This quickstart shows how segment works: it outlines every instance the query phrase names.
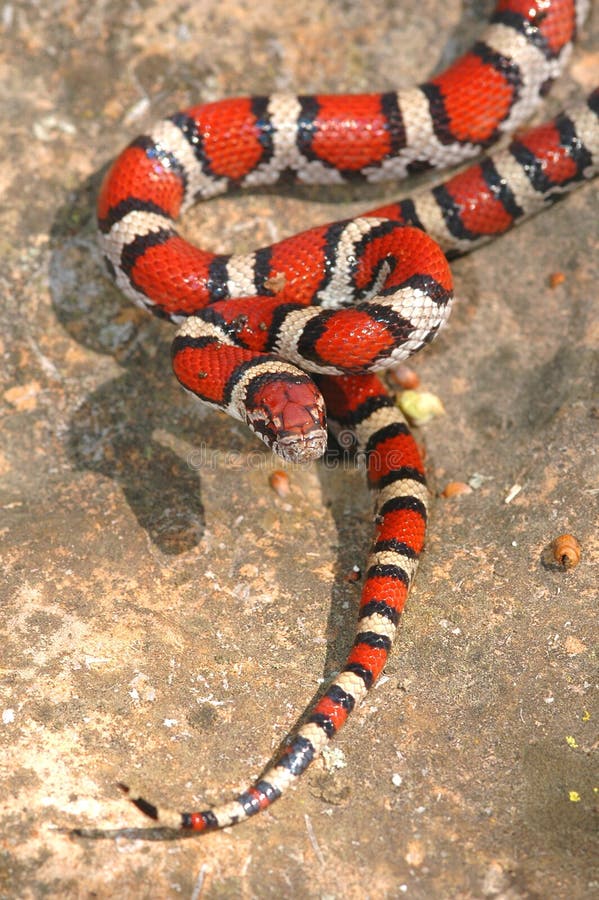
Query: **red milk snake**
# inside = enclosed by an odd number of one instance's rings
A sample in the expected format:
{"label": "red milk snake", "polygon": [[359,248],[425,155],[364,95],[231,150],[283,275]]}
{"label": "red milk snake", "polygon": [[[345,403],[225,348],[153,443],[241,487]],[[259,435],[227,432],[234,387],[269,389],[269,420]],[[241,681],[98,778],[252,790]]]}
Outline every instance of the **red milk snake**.
{"label": "red milk snake", "polygon": [[348,433],[366,460],[369,486],[375,491],[375,537],[367,563],[355,640],[345,665],[272,765],[244,792],[230,802],[198,813],[159,811],[130,787],[122,786],[139,810],[167,825],[201,831],[233,825],[269,806],[297,779],[359,704],[385,665],[424,543],[428,498],[423,462],[406,424],[376,372],[393,365],[431,341],[449,316],[453,286],[446,258],[465,252],[539,211],[595,173],[599,156],[599,89],[550,122],[517,135],[508,146],[435,187],[349,220],[318,227],[251,254],[223,256],[193,247],[177,234],[173,222],[192,203],[236,188],[274,184],[290,172],[303,183],[337,184],[358,178],[374,183],[430,168],[462,163],[526,121],[564,64],[587,8],[583,0],[499,0],[488,28],[473,48],[444,72],[419,87],[398,93],[337,96],[278,95],[232,99],[194,107],[164,120],[131,143],[107,172],[98,203],[99,241],[116,285],[134,302],[181,325],[173,343],[173,368],[179,381],[202,400],[243,420],[274,450],[291,461],[315,458],[324,453],[327,426]]}

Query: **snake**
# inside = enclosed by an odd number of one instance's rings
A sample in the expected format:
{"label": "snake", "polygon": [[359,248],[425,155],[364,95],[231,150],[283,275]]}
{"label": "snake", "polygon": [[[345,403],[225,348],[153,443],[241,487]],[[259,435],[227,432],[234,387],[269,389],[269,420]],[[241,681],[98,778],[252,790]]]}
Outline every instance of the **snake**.
{"label": "snake", "polygon": [[[292,786],[348,719],[383,672],[424,545],[429,495],[422,455],[395,400],[379,374],[429,344],[447,321],[454,295],[449,261],[542,211],[596,173],[599,159],[599,87],[547,122],[522,130],[568,59],[589,5],[581,0],[498,0],[483,34],[465,54],[427,82],[407,90],[345,95],[273,95],[230,98],[197,105],[164,119],[133,140],[109,168],[96,203],[100,246],[110,276],[130,301],[179,326],[172,344],[172,370],[183,388],[208,405],[241,420],[281,458],[297,463],[322,457],[329,430],[362,456],[374,502],[374,538],[367,560],[354,641],[344,664],[260,776],[236,797],[200,811],[180,812],[152,804],[136,784],[118,782],[137,809],[163,826],[201,833],[237,824],[267,808]],[[248,254],[218,254],[192,245],[176,231],[176,221],[193,203],[240,189],[274,185],[291,176],[300,184],[377,183],[447,166],[462,166],[448,180],[350,219],[319,226]],[[502,149],[486,152],[503,138]]]}

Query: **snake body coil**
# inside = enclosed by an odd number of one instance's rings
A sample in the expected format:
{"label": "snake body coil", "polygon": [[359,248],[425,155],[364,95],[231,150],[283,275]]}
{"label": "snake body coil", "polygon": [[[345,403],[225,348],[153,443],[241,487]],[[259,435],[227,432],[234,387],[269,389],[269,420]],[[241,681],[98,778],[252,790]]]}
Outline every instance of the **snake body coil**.
{"label": "snake body coil", "polygon": [[326,446],[326,427],[349,434],[366,460],[368,482],[375,495],[375,537],[367,563],[356,636],[345,665],[275,761],[251,787],[227,804],[192,814],[159,810],[132,787],[122,785],[138,808],[161,823],[201,832],[234,824],[269,806],[299,777],[365,696],[385,665],[424,543],[428,498],[423,461],[406,424],[376,372],[392,366],[430,342],[448,318],[453,288],[447,258],[467,251],[539,211],[595,173],[599,157],[599,90],[547,123],[517,135],[505,149],[483,159],[443,183],[349,220],[320,226],[248,255],[220,255],[191,246],[177,232],[173,222],[189,205],[235,188],[271,185],[290,172],[302,183],[339,184],[358,178],[375,183],[430,168],[462,163],[526,121],[567,59],[587,5],[573,0],[499,0],[488,28],[473,48],[444,72],[413,90],[365,95],[248,97],[197,106],[164,120],[129,145],[107,173],[98,202],[99,242],[116,285],[134,302],[181,325],[173,342],[173,369],[181,384],[203,401],[243,420],[274,450],[291,461],[320,457]]}

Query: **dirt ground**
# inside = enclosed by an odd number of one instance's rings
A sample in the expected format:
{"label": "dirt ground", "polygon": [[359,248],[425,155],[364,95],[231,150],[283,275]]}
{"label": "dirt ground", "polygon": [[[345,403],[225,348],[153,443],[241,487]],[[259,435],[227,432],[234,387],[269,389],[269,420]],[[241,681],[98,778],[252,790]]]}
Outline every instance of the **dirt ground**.
{"label": "dirt ground", "polygon": [[[364,558],[371,532],[371,506],[362,473],[345,466],[287,467],[292,491],[283,499],[269,488],[268,474],[281,466],[241,425],[192,403],[169,374],[170,327],[131,307],[105,277],[95,240],[93,206],[103,172],[116,153],[155,119],[192,103],[245,93],[379,90],[409,86],[454,57],[479,33],[489,2],[312,1],[288,6],[265,0],[30,2],[2,4],[0,74],[1,143],[2,441],[0,452],[0,527],[2,568],[0,898],[130,898],[584,898],[599,895],[596,836],[598,791],[590,754],[596,744],[597,534],[597,300],[599,277],[596,183],[588,185],[545,214],[454,265],[459,300],[449,329],[414,363],[424,387],[441,397],[447,413],[419,430],[433,487],[477,477],[473,493],[434,503],[426,552],[393,655],[380,684],[294,793],[249,824],[193,840],[151,829],[114,785],[133,776],[156,802],[195,807],[229,797],[259,773],[325,679],[339,668],[350,643],[360,586],[346,577]],[[186,232],[213,250],[249,249],[408,191],[394,186],[374,190],[263,192],[206,204],[186,218]],[[597,72],[597,8],[547,106],[550,111],[590,88]],[[582,563],[567,573],[542,565],[543,549],[559,533],[574,532],[583,547]]]}

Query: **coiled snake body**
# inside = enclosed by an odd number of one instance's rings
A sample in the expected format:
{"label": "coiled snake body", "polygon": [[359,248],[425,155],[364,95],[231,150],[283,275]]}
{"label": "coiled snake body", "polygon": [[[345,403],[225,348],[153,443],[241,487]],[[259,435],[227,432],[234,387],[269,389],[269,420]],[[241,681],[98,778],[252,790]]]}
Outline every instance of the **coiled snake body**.
{"label": "coiled snake body", "polygon": [[107,173],[98,202],[100,242],[110,272],[123,292],[136,303],[181,325],[173,342],[173,369],[181,384],[203,401],[245,421],[271,448],[288,460],[318,458],[326,447],[326,427],[349,434],[366,460],[368,481],[375,494],[375,536],[367,563],[355,639],[345,665],[272,765],[244,792],[230,802],[201,812],[177,813],[157,809],[130,786],[121,785],[138,808],[163,824],[201,832],[234,824],[269,806],[300,776],[360,702],[383,670],[423,547],[428,497],[422,458],[402,416],[376,373],[393,365],[431,341],[447,319],[452,301],[452,281],[447,258],[467,251],[539,211],[595,172],[599,158],[599,90],[547,123],[517,135],[508,146],[435,187],[348,220],[318,227],[248,255],[217,255],[190,245],[175,230],[174,221],[189,205],[239,187],[271,185],[290,172],[302,183],[338,184],[357,178],[372,182],[394,179],[428,168],[462,163],[526,121],[567,59],[587,3],[570,0],[499,0],[488,28],[473,48],[444,72],[419,87],[398,93],[336,96],[273,96],[231,99],[194,107],[164,120],[131,143]]}

